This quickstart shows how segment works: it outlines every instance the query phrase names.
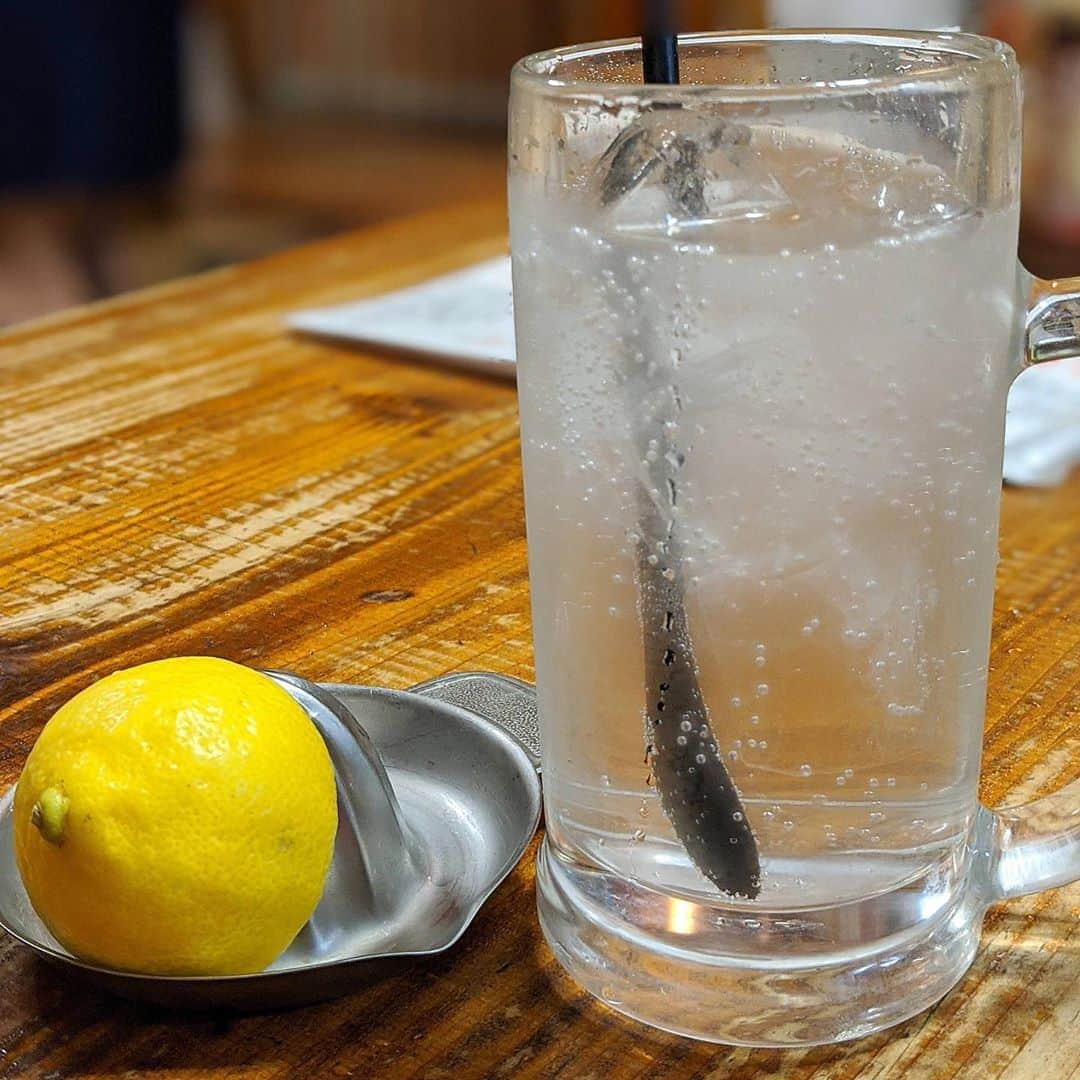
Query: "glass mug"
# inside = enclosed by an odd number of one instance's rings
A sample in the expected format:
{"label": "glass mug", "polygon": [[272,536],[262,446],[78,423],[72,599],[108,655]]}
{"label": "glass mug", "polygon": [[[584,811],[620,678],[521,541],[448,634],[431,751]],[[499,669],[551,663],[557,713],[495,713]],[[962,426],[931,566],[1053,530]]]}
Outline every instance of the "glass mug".
{"label": "glass mug", "polygon": [[636,40],[563,49],[523,59],[511,77],[510,208],[528,536],[547,828],[537,870],[540,923],[559,961],[581,985],[620,1011],[674,1033],[744,1045],[807,1045],[862,1036],[907,1018],[936,1002],[969,967],[988,903],[1074,879],[1080,828],[1075,787],[1020,809],[994,814],[977,803],[1008,384],[1026,363],[1078,352],[1073,291],[1033,280],[1017,263],[1021,99],[1018,66],[1006,45],[970,35],[799,31],[682,37],[680,86],[642,86]]}

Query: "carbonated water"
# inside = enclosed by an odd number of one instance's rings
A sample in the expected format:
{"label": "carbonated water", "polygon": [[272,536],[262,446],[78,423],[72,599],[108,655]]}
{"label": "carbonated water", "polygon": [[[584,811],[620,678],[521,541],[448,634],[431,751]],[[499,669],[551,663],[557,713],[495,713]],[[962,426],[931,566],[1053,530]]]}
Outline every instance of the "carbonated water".
{"label": "carbonated water", "polygon": [[[522,173],[513,180],[515,283],[534,633],[543,722],[547,825],[551,842],[568,863],[610,872],[673,896],[719,901],[715,887],[692,865],[659,805],[645,757],[643,639],[638,598],[639,487],[653,456],[677,443],[684,457],[676,515],[690,634],[717,745],[739,790],[762,856],[762,895],[751,906],[787,910],[866,897],[933,874],[959,878],[976,797],[996,546],[1005,371],[996,359],[1017,345],[1016,212],[969,210],[948,176],[920,158],[880,154],[839,138],[756,128],[708,169],[707,214],[680,213],[656,176],[602,207],[595,173],[552,200],[541,177]],[[643,441],[658,379],[679,395],[679,418]]]}

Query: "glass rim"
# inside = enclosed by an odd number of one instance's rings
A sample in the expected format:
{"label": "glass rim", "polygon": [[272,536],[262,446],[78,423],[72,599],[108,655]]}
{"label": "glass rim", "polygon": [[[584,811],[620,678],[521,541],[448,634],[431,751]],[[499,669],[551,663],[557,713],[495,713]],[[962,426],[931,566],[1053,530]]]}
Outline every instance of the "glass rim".
{"label": "glass rim", "polygon": [[625,83],[560,77],[557,72],[572,62],[641,51],[640,37],[607,40],[549,49],[526,56],[514,63],[511,80],[531,90],[561,91],[574,96],[597,96],[608,100],[707,96],[716,100],[793,99],[904,90],[946,84],[977,71],[993,83],[992,73],[1011,81],[1019,70],[1012,47],[994,38],[967,32],[845,28],[781,28],[769,30],[697,32],[678,35],[679,46],[761,44],[788,42],[832,46],[867,45],[887,49],[946,54],[945,61],[914,71],[826,80],[772,83],[659,84]]}

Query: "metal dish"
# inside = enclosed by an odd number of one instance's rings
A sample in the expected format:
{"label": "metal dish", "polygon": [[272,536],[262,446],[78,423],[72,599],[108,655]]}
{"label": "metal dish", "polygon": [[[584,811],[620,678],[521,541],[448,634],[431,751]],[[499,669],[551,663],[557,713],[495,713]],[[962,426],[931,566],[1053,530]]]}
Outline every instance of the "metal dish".
{"label": "metal dish", "polygon": [[[159,977],[113,971],[76,960],[53,939],[32,910],[14,862],[12,827],[13,788],[0,801],[0,927],[46,959],[122,996],[171,1007],[255,1010],[293,1006],[334,997],[451,947],[460,938],[483,903],[518,862],[539,821],[540,791],[536,759],[518,739],[535,737],[535,694],[526,684],[492,675],[448,676],[447,696],[487,710],[487,716],[440,699],[443,680],[433,680],[413,693],[337,684],[321,686],[285,673],[269,672],[310,714],[326,740],[338,776],[339,826],[334,858],[323,897],[311,920],[286,952],[262,973],[231,977]],[[511,716],[518,733],[511,735],[500,723],[500,715]]]}

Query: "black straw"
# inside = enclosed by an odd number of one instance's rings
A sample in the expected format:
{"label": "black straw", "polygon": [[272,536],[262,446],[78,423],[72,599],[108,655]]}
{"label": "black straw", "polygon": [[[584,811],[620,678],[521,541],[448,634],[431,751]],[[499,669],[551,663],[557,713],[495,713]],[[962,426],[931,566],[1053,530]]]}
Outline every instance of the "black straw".
{"label": "black straw", "polygon": [[642,58],[644,82],[648,84],[678,84],[679,78],[677,36],[674,30],[671,0],[644,0],[644,31],[642,35]]}

